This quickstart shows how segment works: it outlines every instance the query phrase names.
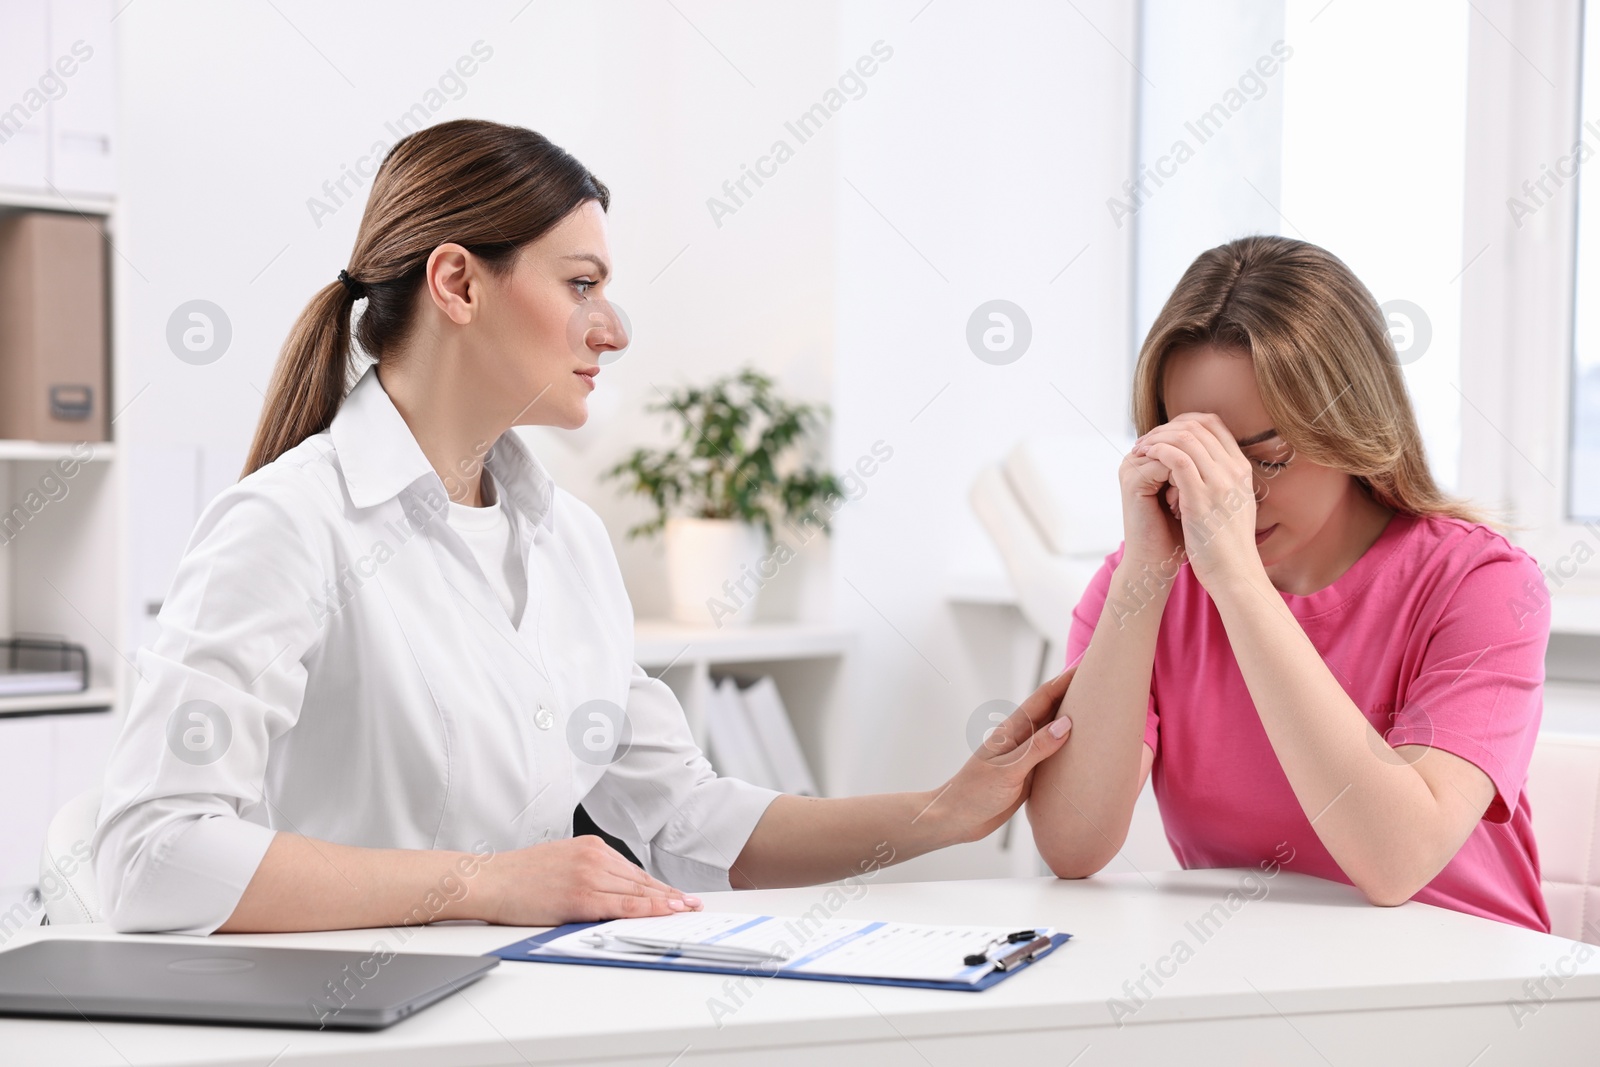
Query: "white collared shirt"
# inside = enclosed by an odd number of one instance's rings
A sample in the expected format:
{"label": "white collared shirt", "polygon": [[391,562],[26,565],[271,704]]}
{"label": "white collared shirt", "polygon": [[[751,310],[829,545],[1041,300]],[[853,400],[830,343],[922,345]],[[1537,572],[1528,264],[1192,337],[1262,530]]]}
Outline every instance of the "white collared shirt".
{"label": "white collared shirt", "polygon": [[605,528],[593,511],[554,484],[514,431],[501,436],[484,460],[515,521],[524,558],[525,606],[515,628],[467,545],[445,519],[445,488],[370,368],[329,427],[218,495],[201,516],[160,613],[158,638],[138,655],[139,682],[109,764],[93,848],[105,917],[119,930],[210,933],[231,915],[276,830],[368,847],[505,851],[571,835],[573,809],[580,800],[598,824],[627,842],[654,875],[686,891],[718,890],[775,792],[716,775],[698,749],[672,692],[633,663],[633,611]]}

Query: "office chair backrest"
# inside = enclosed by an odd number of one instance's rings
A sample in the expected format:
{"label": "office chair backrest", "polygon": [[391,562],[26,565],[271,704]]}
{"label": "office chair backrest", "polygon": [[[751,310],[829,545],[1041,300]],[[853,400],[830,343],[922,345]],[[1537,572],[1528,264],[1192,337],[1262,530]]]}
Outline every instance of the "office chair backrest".
{"label": "office chair backrest", "polygon": [[1600,736],[1542,733],[1536,742],[1527,784],[1533,827],[1540,855],[1542,885],[1554,935],[1600,945]]}
{"label": "office chair backrest", "polygon": [[1031,434],[1017,443],[1001,462],[1005,477],[1049,549],[1057,555],[1072,556],[1090,554],[1103,555],[1113,550],[1122,539],[1120,486],[1117,473],[1123,455],[1132,448],[1131,440],[1110,439],[1091,433],[1079,435]]}
{"label": "office chair backrest", "polygon": [[101,921],[99,897],[90,848],[99,813],[101,790],[96,788],[79,795],[66,803],[50,821],[41,855],[39,889],[45,914],[51,925],[93,922]]}
{"label": "office chair backrest", "polygon": [[969,496],[974,511],[995,543],[1024,617],[1049,645],[1047,668],[1054,667],[1064,651],[1072,611],[1105,556],[1121,542],[1120,488],[1115,471],[1120,460],[1105,439],[1035,434],[1018,443],[1000,462],[980,471]]}

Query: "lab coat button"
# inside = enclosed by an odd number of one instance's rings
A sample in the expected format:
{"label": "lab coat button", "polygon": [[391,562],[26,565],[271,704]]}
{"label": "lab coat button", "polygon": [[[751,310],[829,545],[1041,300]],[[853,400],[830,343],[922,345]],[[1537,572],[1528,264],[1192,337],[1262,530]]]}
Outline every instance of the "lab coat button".
{"label": "lab coat button", "polygon": [[537,726],[542,730],[549,730],[554,723],[555,718],[553,712],[541,704],[537,709],[534,719]]}

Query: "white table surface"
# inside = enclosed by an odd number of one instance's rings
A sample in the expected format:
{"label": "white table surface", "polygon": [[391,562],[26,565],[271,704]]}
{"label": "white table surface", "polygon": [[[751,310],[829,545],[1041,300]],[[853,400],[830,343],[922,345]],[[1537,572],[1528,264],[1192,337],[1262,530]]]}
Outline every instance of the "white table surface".
{"label": "white table surface", "polygon": [[[1152,1062],[1251,1064],[1471,1064],[1593,1063],[1600,1059],[1600,949],[1423,905],[1375,909],[1348,887],[1288,873],[1252,882],[1244,870],[1104,875],[1081,882],[1033,879],[914,883],[863,882],[845,893],[818,888],[704,895],[708,909],[794,915],[820,905],[832,915],[910,921],[1060,927],[1076,937],[1045,960],[982,994],[783,980],[751,983],[732,1014],[713,1023],[711,998],[737,1004],[723,976],[505,961],[477,984],[383,1031],[368,1033],[0,1018],[0,1063],[69,1065],[224,1064],[654,1064],[951,1064],[1010,1063],[1091,1065]],[[481,953],[520,939],[533,931],[464,924],[413,929],[404,951]],[[392,929],[309,934],[214,937],[213,941],[371,950],[400,944]],[[8,949],[41,937],[113,937],[100,925],[19,930]],[[1142,978],[1150,995],[1119,1028],[1110,1003]],[[1170,954],[1181,940],[1192,953],[1181,964]],[[1214,905],[1221,909],[1203,932],[1198,921]],[[1539,1001],[1524,1001],[1540,978]]]}

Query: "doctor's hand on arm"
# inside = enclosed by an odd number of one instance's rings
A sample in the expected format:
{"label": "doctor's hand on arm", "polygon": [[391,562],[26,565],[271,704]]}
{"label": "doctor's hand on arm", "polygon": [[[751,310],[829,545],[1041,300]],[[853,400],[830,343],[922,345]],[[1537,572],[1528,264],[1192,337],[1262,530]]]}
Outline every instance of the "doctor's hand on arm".
{"label": "doctor's hand on arm", "polygon": [[954,776],[936,790],[831,798],[780,795],[768,806],[728,874],[734,888],[768,888],[814,884],[844,878],[954,844],[978,840],[1004,824],[1026,799],[1036,766],[1067,744],[1072,724],[1059,710],[1074,673],[1070,670],[1042,685],[993,730]]}
{"label": "doctor's hand on arm", "polygon": [[511,926],[548,926],[571,922],[665,915],[700,909],[701,902],[648,875],[597,837],[588,836],[552,841],[501,853],[377,849],[333,844],[279,831],[232,914],[217,932],[228,933],[358,928],[470,919]]}

